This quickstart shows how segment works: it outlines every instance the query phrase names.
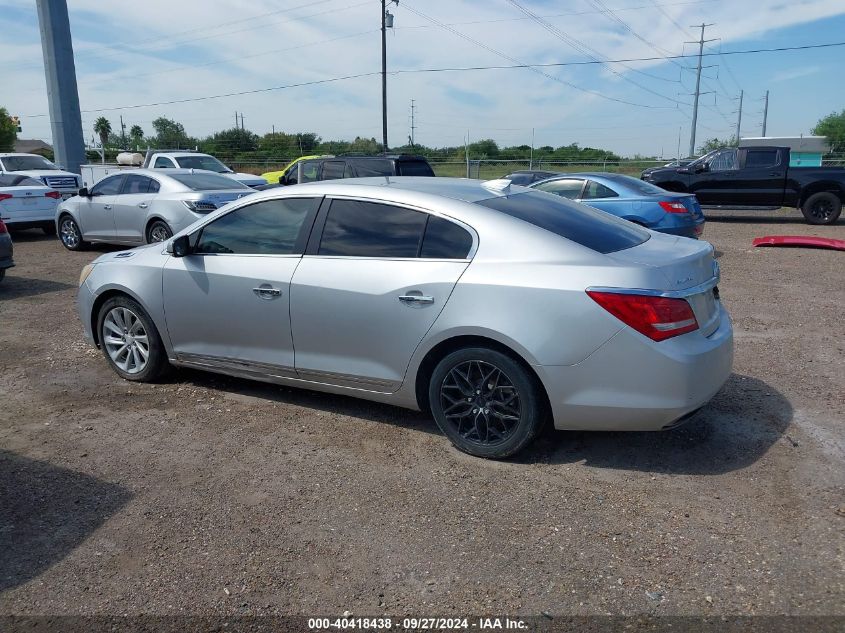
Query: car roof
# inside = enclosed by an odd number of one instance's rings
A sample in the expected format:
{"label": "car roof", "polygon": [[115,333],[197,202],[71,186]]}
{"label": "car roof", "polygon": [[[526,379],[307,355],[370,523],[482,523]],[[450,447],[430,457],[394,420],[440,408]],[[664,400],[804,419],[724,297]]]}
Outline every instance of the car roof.
{"label": "car roof", "polygon": [[29,156],[37,156],[42,158],[46,158],[39,154],[32,153],[12,152],[7,152],[5,153],[0,153],[0,158],[6,157]]}
{"label": "car roof", "polygon": [[107,177],[118,175],[129,175],[134,174],[152,177],[161,176],[169,176],[185,174],[214,174],[225,178],[227,177],[210,170],[197,169],[193,168],[138,168],[136,169],[125,169],[108,175]]}

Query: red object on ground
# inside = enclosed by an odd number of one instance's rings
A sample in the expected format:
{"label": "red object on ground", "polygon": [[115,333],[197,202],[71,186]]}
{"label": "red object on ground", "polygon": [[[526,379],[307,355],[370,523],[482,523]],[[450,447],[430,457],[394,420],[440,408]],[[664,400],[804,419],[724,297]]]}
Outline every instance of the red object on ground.
{"label": "red object on ground", "polygon": [[756,238],[752,242],[753,246],[791,246],[817,248],[840,250],[845,251],[845,240],[808,236],[765,236]]}

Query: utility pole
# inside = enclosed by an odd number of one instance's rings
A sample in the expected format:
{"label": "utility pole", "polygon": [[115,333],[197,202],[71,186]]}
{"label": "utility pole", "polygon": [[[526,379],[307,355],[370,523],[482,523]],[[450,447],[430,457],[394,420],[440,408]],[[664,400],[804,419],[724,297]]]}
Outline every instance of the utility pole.
{"label": "utility pole", "polygon": [[535,138],[535,131],[533,127],[532,130],[532,137],[530,155],[529,169],[533,171],[533,157]]}
{"label": "utility pole", "polygon": [[693,114],[692,118],[689,157],[694,156],[695,152],[695,145],[698,110],[700,91],[700,83],[702,67],[703,46],[706,42],[713,41],[704,39],[704,31],[706,27],[714,25],[703,23],[699,25],[692,25],[691,28],[697,27],[701,29],[700,39],[696,42],[686,42],[689,43],[699,43],[699,50],[697,66],[696,87],[694,95]]}
{"label": "utility pole", "polygon": [[742,112],[744,91],[745,90],[741,90],[739,101],[738,117],[735,138],[738,147],[740,143],[741,134],[741,130]]}
{"label": "utility pole", "polygon": [[235,111],[235,122],[236,124],[235,129],[238,129],[239,127],[239,115],[237,111]]}
{"label": "utility pole", "polygon": [[126,149],[126,145],[125,126],[122,115],[120,115],[121,138],[121,142],[123,150],[124,149]]}
{"label": "utility pole", "polygon": [[466,177],[470,179],[470,163],[468,146],[469,144],[469,130],[467,130],[467,134],[465,140],[465,148],[466,170]]}
{"label": "utility pole", "polygon": [[85,150],[70,28],[67,5],[67,0],[37,0],[37,7],[44,61],[53,144],[56,162],[69,171],[81,174],[80,165],[86,162]]}
{"label": "utility pole", "polygon": [[763,115],[762,132],[762,136],[764,137],[766,136],[767,122],[767,118],[769,99],[769,92],[767,89],[765,97],[765,102]]}
{"label": "utility pole", "polygon": [[411,126],[410,144],[413,149],[415,142],[415,100],[411,98],[411,103],[410,107],[411,113]]}
{"label": "utility pole", "polygon": [[244,131],[244,117],[242,111],[240,114],[240,123],[241,131]]}

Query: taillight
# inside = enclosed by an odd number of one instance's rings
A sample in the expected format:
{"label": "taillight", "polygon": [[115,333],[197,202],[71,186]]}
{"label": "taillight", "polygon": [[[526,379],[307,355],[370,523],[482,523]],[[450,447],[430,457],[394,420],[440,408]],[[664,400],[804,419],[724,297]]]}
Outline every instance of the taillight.
{"label": "taillight", "polygon": [[698,329],[698,324],[692,309],[687,301],[682,299],[643,295],[594,291],[588,290],[587,294],[602,307],[629,326],[655,341],[662,341]]}
{"label": "taillight", "polygon": [[46,197],[54,199],[59,199],[63,196],[60,192],[56,191],[50,191],[45,194]]}
{"label": "taillight", "polygon": [[10,199],[14,196],[12,194],[8,194],[0,193],[0,202],[4,201],[5,200]]}
{"label": "taillight", "polygon": [[689,211],[686,206],[682,203],[677,201],[659,201],[659,205],[668,213],[688,213]]}
{"label": "taillight", "polygon": [[5,224],[1,219],[0,221],[0,234],[4,234],[8,233],[8,232],[7,228]]}

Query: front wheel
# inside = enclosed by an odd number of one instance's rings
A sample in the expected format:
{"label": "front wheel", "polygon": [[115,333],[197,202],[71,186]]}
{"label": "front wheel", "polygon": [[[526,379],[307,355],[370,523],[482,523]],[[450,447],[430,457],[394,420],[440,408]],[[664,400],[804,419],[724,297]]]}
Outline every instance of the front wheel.
{"label": "front wheel", "polygon": [[147,230],[146,240],[148,244],[158,242],[162,242],[166,241],[172,237],[173,233],[168,224],[160,220],[156,220],[150,224]]}
{"label": "front wheel", "polygon": [[839,217],[842,209],[842,202],[836,194],[829,192],[818,192],[808,197],[801,208],[802,213],[809,224],[818,225],[827,225],[835,223]]}
{"label": "front wheel", "polygon": [[168,367],[167,355],[154,323],[147,313],[136,301],[124,296],[118,296],[107,300],[101,308],[98,317],[98,330],[102,351],[113,370],[127,381],[150,382],[161,376]]}
{"label": "front wheel", "polygon": [[69,215],[64,215],[60,218],[59,225],[59,230],[61,242],[65,248],[71,251],[77,251],[82,250],[88,245],[82,238],[81,230],[75,220]]}
{"label": "front wheel", "polygon": [[477,456],[489,458],[502,458],[514,455],[534,439],[542,425],[543,409],[539,390],[534,376],[515,360],[500,352],[485,348],[466,348],[451,353],[438,363],[432,375],[429,386],[429,400],[433,416],[440,429],[459,450]]}

